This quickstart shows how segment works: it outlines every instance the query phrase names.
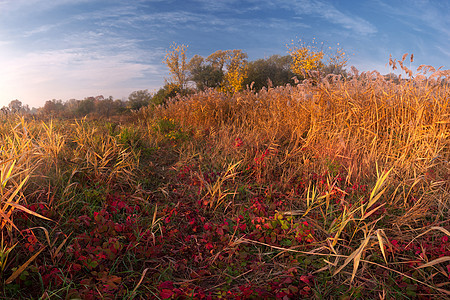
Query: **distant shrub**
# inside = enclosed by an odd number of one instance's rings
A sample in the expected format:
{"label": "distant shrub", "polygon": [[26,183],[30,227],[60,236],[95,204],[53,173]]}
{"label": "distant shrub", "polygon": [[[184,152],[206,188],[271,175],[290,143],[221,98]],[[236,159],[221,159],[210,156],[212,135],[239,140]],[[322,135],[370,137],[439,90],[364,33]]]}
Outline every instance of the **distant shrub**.
{"label": "distant shrub", "polygon": [[163,87],[159,89],[157,93],[153,95],[153,96],[150,100],[150,104],[154,106],[163,105],[167,102],[167,100],[174,97],[178,94],[183,92],[183,91],[179,85],[171,83],[166,83]]}
{"label": "distant shrub", "polygon": [[147,106],[152,98],[152,95],[148,92],[147,88],[146,90],[141,90],[135,91],[130,94],[128,98],[127,106],[128,108],[133,110],[137,110],[144,106]]}

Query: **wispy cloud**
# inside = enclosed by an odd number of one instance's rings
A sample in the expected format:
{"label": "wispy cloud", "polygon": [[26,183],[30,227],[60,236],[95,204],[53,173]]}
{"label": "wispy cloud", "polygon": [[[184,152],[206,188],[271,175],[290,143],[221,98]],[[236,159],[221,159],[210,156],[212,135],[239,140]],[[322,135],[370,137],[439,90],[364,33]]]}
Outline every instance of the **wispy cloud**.
{"label": "wispy cloud", "polygon": [[[441,46],[436,46],[436,47],[441,53],[445,55],[450,59],[450,47],[445,47],[445,48]],[[444,67],[449,68],[450,68],[450,65],[448,64]]]}
{"label": "wispy cloud", "polygon": [[158,27],[169,27],[173,26],[178,27],[185,26],[191,24],[198,24],[198,25],[207,23],[207,20],[205,20],[205,16],[196,13],[180,11],[174,11],[172,12],[148,13],[135,16],[128,19],[136,22],[146,22],[147,26]]}
{"label": "wispy cloud", "polygon": [[450,39],[450,20],[449,16],[450,8],[450,2],[446,1],[413,1],[405,8],[404,12],[410,15],[412,18],[422,20],[426,26],[434,29],[444,35],[446,39]]}
{"label": "wispy cloud", "polygon": [[36,34],[41,34],[46,33],[54,28],[55,28],[61,25],[62,24],[45,24],[47,25],[43,25],[31,30],[24,32],[22,37],[30,37]]}
{"label": "wispy cloud", "polygon": [[296,12],[301,15],[304,14],[312,14],[317,15],[321,17],[334,24],[340,25],[344,28],[361,35],[368,35],[376,33],[377,29],[374,25],[360,17],[343,12],[339,10],[331,3],[322,1],[314,0],[302,0],[300,1],[296,1],[293,6]]}
{"label": "wispy cloud", "polygon": [[293,11],[298,15],[303,16],[314,16],[322,18],[329,22],[340,26],[345,29],[362,36],[372,35],[378,32],[376,26],[361,17],[342,11],[335,7],[332,3],[319,0],[303,0],[287,2],[282,0],[265,0],[266,3],[273,8],[278,7],[286,10]]}
{"label": "wispy cloud", "polygon": [[195,2],[199,3],[202,10],[213,12],[229,13],[231,12],[237,14],[243,14],[248,12],[255,11],[263,9],[265,4],[264,1],[258,0],[248,0],[244,1],[240,0],[223,0],[219,1],[203,0],[195,0]]}
{"label": "wispy cloud", "polygon": [[6,46],[12,44],[12,41],[8,40],[0,40],[0,47]]}
{"label": "wispy cloud", "polygon": [[[450,2],[446,1],[426,0],[416,0],[410,1],[406,4],[402,2],[394,1],[378,0],[376,3],[385,14],[396,17],[398,21],[403,22],[415,27],[418,30],[426,31],[427,27],[437,31],[445,36],[444,40],[450,38],[450,20],[449,16],[450,8]],[[400,3],[401,9],[397,8]]]}
{"label": "wispy cloud", "polygon": [[[410,1],[406,4],[401,1],[394,1],[378,0],[376,3],[379,10],[384,14],[391,17],[394,20],[406,26],[401,30],[406,34],[413,37],[406,46],[416,48],[427,62],[423,63],[433,63],[441,64],[444,62],[435,60],[436,57],[443,57],[440,55],[435,55],[435,53],[430,53],[430,46],[436,52],[440,52],[450,60],[450,52],[446,49],[450,49],[450,20],[449,16],[450,8],[450,2],[446,1],[428,0],[416,0]],[[446,68],[450,67],[447,63]]]}

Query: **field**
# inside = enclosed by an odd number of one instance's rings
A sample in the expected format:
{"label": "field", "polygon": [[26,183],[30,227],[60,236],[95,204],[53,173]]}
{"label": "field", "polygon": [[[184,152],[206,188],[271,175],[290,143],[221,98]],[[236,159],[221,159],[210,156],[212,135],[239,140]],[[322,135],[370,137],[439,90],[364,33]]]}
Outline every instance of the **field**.
{"label": "field", "polygon": [[297,85],[228,94],[212,90],[174,99],[164,106],[144,108],[121,120],[61,119],[36,120],[20,117],[3,118],[0,126],[1,223],[2,237],[0,251],[1,298],[14,299],[290,299],[441,299],[450,297],[450,88],[444,81],[420,78],[392,82],[373,72],[357,74],[345,81],[332,76],[320,82],[309,80]]}

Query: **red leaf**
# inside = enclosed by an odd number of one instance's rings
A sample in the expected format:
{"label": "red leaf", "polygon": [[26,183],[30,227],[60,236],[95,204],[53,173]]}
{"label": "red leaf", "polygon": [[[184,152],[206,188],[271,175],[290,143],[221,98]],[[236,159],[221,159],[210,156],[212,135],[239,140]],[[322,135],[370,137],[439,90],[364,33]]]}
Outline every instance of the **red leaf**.
{"label": "red leaf", "polygon": [[172,290],[164,289],[159,293],[159,297],[162,299],[170,299],[174,294]]}
{"label": "red leaf", "polygon": [[303,275],[301,277],[300,275],[300,280],[305,283],[307,284],[311,283],[310,282],[307,276]]}

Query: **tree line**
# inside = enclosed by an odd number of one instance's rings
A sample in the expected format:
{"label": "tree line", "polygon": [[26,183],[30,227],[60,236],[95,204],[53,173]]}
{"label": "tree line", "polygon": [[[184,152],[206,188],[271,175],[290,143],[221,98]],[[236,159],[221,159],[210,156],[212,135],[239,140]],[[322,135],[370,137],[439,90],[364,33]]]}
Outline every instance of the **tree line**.
{"label": "tree line", "polygon": [[165,79],[165,84],[156,93],[151,93],[147,90],[140,90],[132,92],[126,100],[115,99],[111,96],[107,98],[102,96],[88,97],[82,100],[72,99],[64,102],[56,99],[46,101],[43,107],[36,109],[29,109],[28,105],[24,105],[18,100],[11,101],[9,105],[1,108],[2,115],[15,114],[34,114],[53,117],[57,116],[66,117],[83,117],[88,115],[92,116],[107,117],[125,113],[132,110],[138,110],[142,107],[150,105],[162,105],[170,98],[180,95],[184,95],[213,88],[226,93],[233,93],[247,88],[257,91],[263,88],[293,84],[309,77],[313,70],[324,76],[331,74],[339,74],[346,78],[347,74],[345,69],[348,59],[346,54],[341,48],[324,50],[322,45],[318,45],[313,39],[312,43],[297,42],[288,46],[288,56],[274,55],[249,62],[247,53],[240,49],[228,50],[219,50],[205,57],[195,54],[188,61],[187,56],[188,46],[174,43],[169,47],[163,60],[170,72],[170,77]]}
{"label": "tree line", "polygon": [[229,50],[219,50],[205,57],[196,54],[187,62],[187,52],[188,46],[174,43],[169,48],[163,61],[167,66],[171,75],[163,88],[168,90],[176,88],[180,91],[196,90],[204,90],[208,88],[213,88],[232,93],[248,87],[257,91],[264,87],[279,86],[296,83],[294,78],[301,81],[309,77],[312,71],[316,71],[323,77],[329,74],[348,76],[345,69],[348,57],[344,50],[338,47],[334,49],[330,47],[325,52],[323,44],[318,45],[314,40],[309,43],[299,41],[288,46],[288,56],[274,55],[269,57],[248,62],[248,54],[239,49]]}

